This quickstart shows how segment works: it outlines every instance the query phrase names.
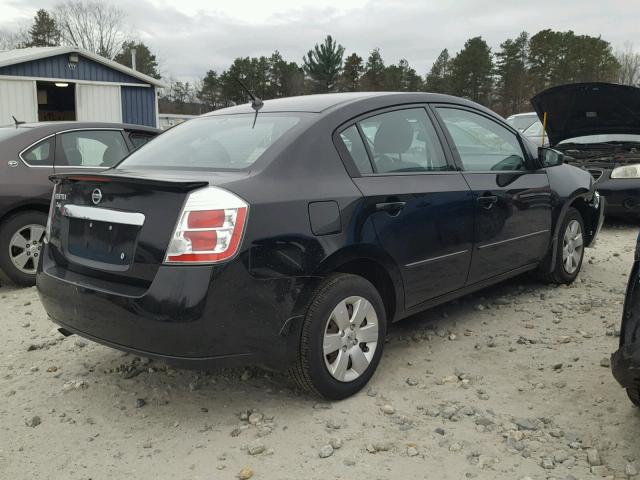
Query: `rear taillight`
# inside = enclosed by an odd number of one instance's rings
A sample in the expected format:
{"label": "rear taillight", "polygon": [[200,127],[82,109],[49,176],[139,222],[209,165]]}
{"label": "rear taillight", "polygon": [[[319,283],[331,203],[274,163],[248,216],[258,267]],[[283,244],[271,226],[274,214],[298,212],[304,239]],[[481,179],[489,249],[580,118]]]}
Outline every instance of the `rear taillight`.
{"label": "rear taillight", "polygon": [[59,183],[55,183],[53,187],[48,217],[46,226],[45,231],[44,239],[44,243],[48,243],[50,239],[51,229],[51,225],[57,200],[56,195]]}
{"label": "rear taillight", "polygon": [[178,221],[167,250],[165,263],[215,263],[232,258],[238,251],[244,230],[248,211],[248,205],[244,200],[225,190],[215,187],[206,187],[189,194]]}

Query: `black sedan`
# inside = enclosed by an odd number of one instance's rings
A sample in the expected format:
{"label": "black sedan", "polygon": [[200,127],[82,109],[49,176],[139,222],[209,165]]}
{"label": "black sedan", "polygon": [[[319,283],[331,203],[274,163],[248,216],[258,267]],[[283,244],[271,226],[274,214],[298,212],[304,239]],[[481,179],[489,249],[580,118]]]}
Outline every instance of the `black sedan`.
{"label": "black sedan", "polygon": [[265,101],[216,111],[171,129],[109,171],[99,174],[57,173],[49,223],[37,278],[42,304],[64,333],[75,333],[113,347],[184,366],[252,364],[289,371],[301,387],[335,400],[355,393],[369,381],[380,360],[388,325],[425,309],[536,268],[548,281],[570,283],[578,276],[585,248],[593,243],[603,218],[603,205],[587,172],[562,163],[562,155],[552,150],[537,151],[500,117],[473,102],[444,95],[417,93],[358,93],[321,95]]}
{"label": "black sedan", "polygon": [[550,88],[535,96],[531,101],[541,120],[547,114],[547,132],[550,143],[554,148],[564,153],[566,162],[589,171],[594,178],[597,191],[607,199],[607,215],[640,218],[640,88],[606,83],[577,83]]}
{"label": "black sedan", "polygon": [[615,379],[627,390],[629,397],[634,404],[640,407],[640,288],[640,237],[639,235],[635,255],[635,260],[629,278],[623,311],[619,350],[612,355],[612,368]]}
{"label": "black sedan", "polygon": [[88,122],[56,122],[27,124],[19,122],[15,125],[0,127],[0,273],[4,272],[14,283],[21,285],[33,285],[50,203],[52,187],[49,177],[52,173],[69,171],[98,172],[115,165],[132,151],[158,134],[159,130],[141,126]]}

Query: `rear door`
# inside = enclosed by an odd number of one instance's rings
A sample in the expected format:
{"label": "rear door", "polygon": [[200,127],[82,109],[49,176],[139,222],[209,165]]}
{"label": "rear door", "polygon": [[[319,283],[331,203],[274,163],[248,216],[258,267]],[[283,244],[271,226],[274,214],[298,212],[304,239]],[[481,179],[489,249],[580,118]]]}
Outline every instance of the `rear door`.
{"label": "rear door", "polygon": [[401,271],[405,290],[405,306],[409,308],[427,300],[462,287],[465,283],[471,258],[473,231],[473,202],[471,193],[463,177],[455,168],[442,145],[440,137],[425,107],[420,105],[382,111],[362,118],[340,131],[337,139],[344,156],[348,156],[359,173],[352,179],[366,198],[368,215],[372,220],[380,243],[393,259]]}
{"label": "rear door", "polygon": [[470,284],[540,261],[547,253],[551,237],[551,191],[545,170],[536,167],[524,149],[518,136],[510,129],[489,116],[473,109],[448,105],[434,106],[439,119],[447,133],[447,137],[465,179],[473,192],[475,207],[475,238],[472,262],[468,282]]}

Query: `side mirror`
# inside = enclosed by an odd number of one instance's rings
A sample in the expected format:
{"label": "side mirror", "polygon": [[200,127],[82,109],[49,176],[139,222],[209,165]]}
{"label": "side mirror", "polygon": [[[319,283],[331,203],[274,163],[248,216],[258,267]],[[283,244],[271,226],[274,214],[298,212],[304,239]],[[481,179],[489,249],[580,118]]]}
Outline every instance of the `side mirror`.
{"label": "side mirror", "polygon": [[561,165],[564,163],[564,154],[556,150],[546,147],[538,147],[538,157],[543,167],[551,167]]}

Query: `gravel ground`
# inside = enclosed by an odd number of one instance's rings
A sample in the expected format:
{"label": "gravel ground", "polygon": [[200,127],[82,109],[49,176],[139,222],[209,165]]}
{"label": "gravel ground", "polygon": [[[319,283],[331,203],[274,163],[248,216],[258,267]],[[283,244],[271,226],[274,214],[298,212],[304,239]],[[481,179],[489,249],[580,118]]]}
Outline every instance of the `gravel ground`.
{"label": "gravel ground", "polygon": [[422,478],[535,479],[640,478],[640,410],[633,407],[610,374],[607,357],[615,350],[624,293],[638,227],[627,224],[608,224],[601,234],[597,248],[587,250],[582,274],[572,287],[546,286],[526,275],[421,314],[392,328],[379,369],[368,389],[343,402],[324,403],[296,391],[285,377],[256,369],[203,372],[179,371],[74,337],[63,338],[47,319],[34,289],[0,288],[0,324],[4,339],[0,367],[0,477],[4,479],[124,479],[233,479]]}

